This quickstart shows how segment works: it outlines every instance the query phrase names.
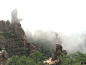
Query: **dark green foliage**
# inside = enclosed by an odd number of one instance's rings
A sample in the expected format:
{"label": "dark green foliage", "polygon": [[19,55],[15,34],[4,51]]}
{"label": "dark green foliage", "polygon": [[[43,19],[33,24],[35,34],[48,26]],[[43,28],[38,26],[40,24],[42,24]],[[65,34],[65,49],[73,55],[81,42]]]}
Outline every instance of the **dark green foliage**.
{"label": "dark green foliage", "polygon": [[15,41],[18,41],[18,38],[14,38]]}
{"label": "dark green foliage", "polygon": [[8,31],[8,32],[3,31],[3,36],[10,38],[12,38],[16,37],[14,33],[12,31]]}
{"label": "dark green foliage", "polygon": [[10,50],[4,47],[2,47],[1,49],[0,47],[0,51],[3,50],[9,51]]}
{"label": "dark green foliage", "polygon": [[24,56],[20,57],[16,55],[16,56],[13,55],[8,61],[6,65],[35,65],[34,61],[29,57]]}
{"label": "dark green foliage", "polygon": [[27,53],[27,51],[30,49],[26,48],[20,47],[19,52],[20,50],[22,54]]}
{"label": "dark green foliage", "polygon": [[7,49],[3,47],[3,48],[0,49],[5,50]]}
{"label": "dark green foliage", "polygon": [[43,55],[46,56],[48,58],[52,56],[53,49],[52,51],[53,48],[48,44],[45,44],[46,42],[42,40],[39,40],[35,43],[32,44],[35,45],[36,49],[36,51],[38,51],[42,53],[46,53]]}
{"label": "dark green foliage", "polygon": [[18,27],[22,30],[24,29],[22,27]]}
{"label": "dark green foliage", "polygon": [[15,48],[16,49],[12,49],[15,53],[18,52],[19,49]]}
{"label": "dark green foliage", "polygon": [[75,57],[77,60],[77,62],[79,62],[83,64],[85,63],[86,65],[86,54],[84,54],[78,51],[77,53],[79,53],[75,55]]}
{"label": "dark green foliage", "polygon": [[18,41],[15,43],[21,46],[23,45],[19,42],[21,41]]}
{"label": "dark green foliage", "polygon": [[70,64],[74,65],[75,62],[76,64],[76,59],[70,58],[69,57],[75,54],[73,53],[68,55],[64,55],[64,54],[60,52],[60,53],[63,55],[59,57],[57,56],[61,61],[61,63],[62,65],[66,65]]}
{"label": "dark green foliage", "polygon": [[22,54],[26,52],[26,54],[29,49],[27,48],[20,47],[20,48],[11,49],[16,53],[17,52],[21,52]]}
{"label": "dark green foliage", "polygon": [[[36,52],[29,55],[28,57],[24,56],[18,57],[20,56],[14,56],[14,55],[8,60],[7,65],[49,65],[45,63],[43,63],[44,58],[45,59],[47,58],[43,56],[43,54],[37,51]],[[58,57],[61,61],[61,65],[80,65],[80,62],[81,63],[85,63],[86,61],[86,54],[82,54],[81,52],[76,52],[78,53],[74,53],[67,55],[62,54],[64,53],[60,53],[64,56],[62,57],[63,56]],[[74,56],[74,58],[69,58],[70,56]],[[82,65],[84,64],[81,64]]]}
{"label": "dark green foliage", "polygon": [[5,48],[8,53],[9,49],[7,48]]}
{"label": "dark green foliage", "polygon": [[10,39],[6,41],[10,42],[12,40]]}
{"label": "dark green foliage", "polygon": [[31,53],[29,56],[34,60],[34,62],[38,63],[38,62],[43,60],[47,58],[43,56],[44,52],[43,54],[37,51],[35,53]]}
{"label": "dark green foliage", "polygon": [[20,45],[21,45],[21,43],[17,43]]}
{"label": "dark green foliage", "polygon": [[[60,53],[64,56],[57,57],[61,60],[61,64],[64,65],[79,65],[81,63],[86,63],[86,54],[80,53],[82,52],[76,52],[78,53],[74,52],[76,53],[72,53],[68,55],[64,55],[63,53]],[[72,59],[71,57],[72,55]]]}
{"label": "dark green foliage", "polygon": [[[30,54],[30,56],[27,57],[26,56],[21,56],[20,58],[19,56],[16,55],[14,56],[14,55],[8,60],[6,65],[42,65],[42,64],[46,64],[47,63],[39,62],[42,61],[45,57],[43,57],[43,54],[40,53],[40,52],[37,51],[37,52]],[[30,57],[30,56],[32,56]],[[35,60],[36,60],[36,61]],[[38,62],[38,63],[37,63]]]}
{"label": "dark green foliage", "polygon": [[18,41],[15,43],[22,47],[24,45],[22,44]]}
{"label": "dark green foliage", "polygon": [[11,38],[10,42],[12,40],[18,41],[19,40],[17,36],[11,31],[5,32],[4,30],[1,34],[6,38]]}
{"label": "dark green foliage", "polygon": [[9,26],[8,26],[11,31],[12,29],[14,28]]}

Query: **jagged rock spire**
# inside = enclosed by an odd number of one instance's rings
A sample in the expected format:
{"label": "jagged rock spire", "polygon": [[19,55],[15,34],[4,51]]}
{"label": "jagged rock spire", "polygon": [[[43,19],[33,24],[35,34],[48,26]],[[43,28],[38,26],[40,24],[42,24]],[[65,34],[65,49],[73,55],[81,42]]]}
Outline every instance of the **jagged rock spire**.
{"label": "jagged rock spire", "polygon": [[17,15],[18,15],[17,8],[15,8],[11,13],[11,22],[12,24],[16,22],[16,23],[20,23],[19,22]]}

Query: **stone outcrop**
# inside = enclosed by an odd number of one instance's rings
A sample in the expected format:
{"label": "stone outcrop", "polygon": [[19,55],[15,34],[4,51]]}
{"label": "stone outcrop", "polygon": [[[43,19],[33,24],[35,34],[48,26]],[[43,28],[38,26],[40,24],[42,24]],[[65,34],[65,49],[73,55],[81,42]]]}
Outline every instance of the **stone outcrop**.
{"label": "stone outcrop", "polygon": [[6,65],[8,60],[4,60],[6,61],[2,61],[0,65]]}
{"label": "stone outcrop", "polygon": [[16,22],[16,23],[20,23],[18,20],[17,16],[18,14],[17,9],[14,9],[11,13],[12,18],[11,19],[12,24]]}
{"label": "stone outcrop", "polygon": [[44,64],[46,62],[50,64],[48,65],[55,65],[55,63],[59,65],[61,64],[61,60],[57,58],[57,56],[60,57],[60,54],[62,57],[62,54],[61,55],[60,50],[63,54],[65,54],[66,56],[67,52],[66,50],[62,50],[62,46],[60,44],[56,44],[56,46],[53,52],[52,57],[47,60],[44,61]]}
{"label": "stone outcrop", "polygon": [[[21,27],[18,27],[22,25],[17,24],[17,25],[14,25],[14,30],[13,30],[14,33],[19,39],[21,44],[22,43],[24,45],[24,48],[26,44],[25,41],[27,40],[25,39],[25,33],[24,30]],[[19,26],[18,25],[19,25]]]}
{"label": "stone outcrop", "polygon": [[[0,48],[5,48],[9,50],[9,52],[8,50],[9,56],[13,56],[11,55],[15,52],[11,49],[20,48],[21,47],[26,48],[27,44],[26,46],[27,41],[25,37],[25,33],[23,29],[22,28],[20,23],[16,24],[12,24],[8,21],[4,22],[6,21],[0,21],[0,27],[1,25],[0,32]],[[18,45],[17,42],[18,40],[19,42],[22,46]],[[7,33],[3,35],[2,33],[4,32]],[[14,34],[14,35],[13,37],[12,35]],[[10,35],[11,35],[12,36],[11,38]],[[33,46],[32,43],[31,45]],[[33,50],[35,50],[34,48]],[[5,38],[6,37],[8,38]],[[17,38],[17,39],[16,40],[16,38]],[[32,49],[32,48],[31,47],[31,49]]]}
{"label": "stone outcrop", "polygon": [[60,51],[64,54],[66,55],[67,54],[66,50],[62,50],[62,46],[60,44],[56,44],[56,47],[53,52],[52,57],[52,61],[59,59],[56,57],[58,56],[59,58],[61,54]]}
{"label": "stone outcrop", "polygon": [[8,58],[8,52],[7,54],[6,50],[1,50],[0,53],[0,65],[6,65]]}
{"label": "stone outcrop", "polygon": [[[2,20],[0,21],[0,50],[1,48],[5,48],[6,50],[9,53],[9,57],[11,57],[13,54],[17,54],[18,55],[22,54],[21,51],[18,51],[17,53],[16,50],[20,49],[21,47],[30,49],[29,51],[30,51],[31,53],[33,53],[33,51],[35,51],[35,46],[32,45],[31,43],[29,47],[28,44],[26,44],[27,42],[26,38],[25,38],[25,33],[22,27],[21,27],[21,24],[18,22],[18,20],[17,20],[18,18],[17,18],[17,10],[16,9],[12,13],[11,15],[12,15],[12,21],[11,21],[11,24],[9,20],[5,21]],[[27,46],[28,46],[28,47]],[[30,47],[31,46],[31,47]],[[31,48],[31,49],[30,48]],[[14,52],[15,51],[15,52]],[[15,52],[16,52],[16,53]],[[29,54],[28,54],[29,55]]]}
{"label": "stone outcrop", "polygon": [[29,48],[30,51],[28,52],[33,53],[35,52],[34,48],[35,50],[35,46],[30,43],[26,43],[28,48]]}
{"label": "stone outcrop", "polygon": [[[17,16],[18,15],[17,9],[15,9],[11,12],[11,17],[12,17],[11,22],[14,27],[14,32],[20,40],[21,43],[24,44],[24,49],[26,44],[25,42],[26,40],[25,40],[25,33],[21,27],[21,24],[20,23]],[[20,27],[22,30],[19,30]],[[15,24],[16,24],[16,25]],[[18,30],[19,30],[19,31]]]}

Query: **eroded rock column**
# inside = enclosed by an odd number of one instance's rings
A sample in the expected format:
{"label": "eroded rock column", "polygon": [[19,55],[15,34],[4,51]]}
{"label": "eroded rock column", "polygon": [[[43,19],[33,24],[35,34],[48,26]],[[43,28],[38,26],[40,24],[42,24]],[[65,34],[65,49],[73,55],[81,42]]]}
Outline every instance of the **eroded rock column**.
{"label": "eroded rock column", "polygon": [[11,18],[12,16],[11,20],[12,24],[15,23],[19,23],[17,15],[18,14],[17,9],[14,9],[11,13]]}

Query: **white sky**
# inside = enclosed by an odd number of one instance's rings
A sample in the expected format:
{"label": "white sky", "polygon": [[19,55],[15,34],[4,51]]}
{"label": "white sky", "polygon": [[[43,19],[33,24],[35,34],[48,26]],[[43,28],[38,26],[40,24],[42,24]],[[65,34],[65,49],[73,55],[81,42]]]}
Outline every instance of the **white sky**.
{"label": "white sky", "polygon": [[11,17],[11,11],[16,8],[18,9],[18,17],[23,19],[23,21],[21,21],[21,24],[24,29],[24,30],[28,29],[33,32],[35,31],[33,30],[39,29],[46,30],[53,29],[58,32],[58,31],[66,33],[66,34],[76,32],[83,32],[86,28],[86,0],[0,0],[0,20],[7,20],[9,19],[10,21]]}

